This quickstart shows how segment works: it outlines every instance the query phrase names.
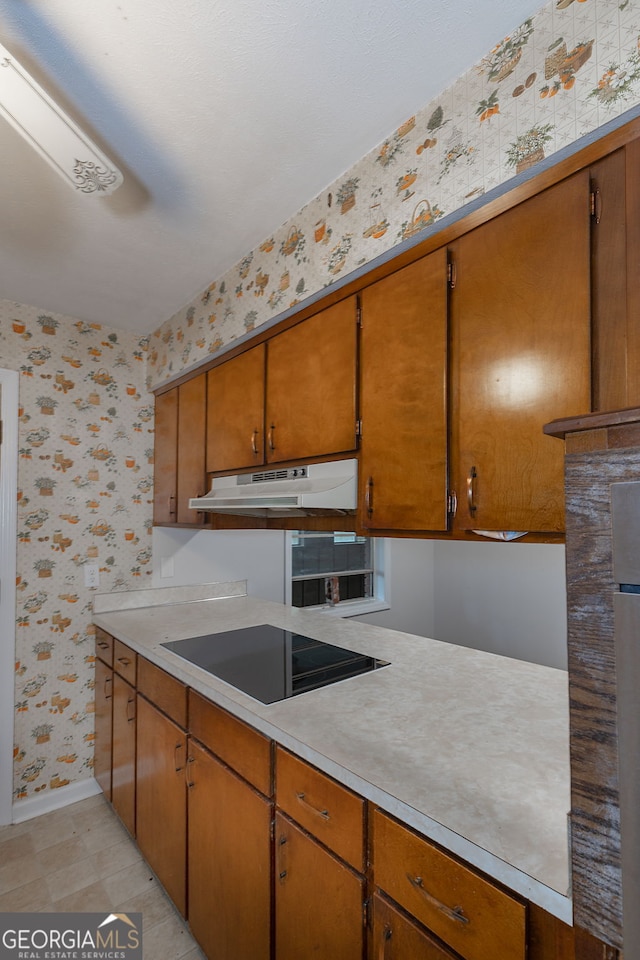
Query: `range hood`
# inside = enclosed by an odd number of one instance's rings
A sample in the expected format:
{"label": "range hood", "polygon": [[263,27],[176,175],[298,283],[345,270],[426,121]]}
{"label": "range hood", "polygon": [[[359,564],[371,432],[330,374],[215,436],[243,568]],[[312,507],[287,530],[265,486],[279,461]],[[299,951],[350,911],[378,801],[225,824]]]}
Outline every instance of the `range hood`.
{"label": "range hood", "polygon": [[220,512],[259,517],[288,517],[321,515],[328,512],[345,514],[354,512],[357,504],[357,461],[353,459],[342,460],[277,469],[267,469],[252,473],[216,478],[209,493],[202,497],[189,499],[189,507],[197,511]]}

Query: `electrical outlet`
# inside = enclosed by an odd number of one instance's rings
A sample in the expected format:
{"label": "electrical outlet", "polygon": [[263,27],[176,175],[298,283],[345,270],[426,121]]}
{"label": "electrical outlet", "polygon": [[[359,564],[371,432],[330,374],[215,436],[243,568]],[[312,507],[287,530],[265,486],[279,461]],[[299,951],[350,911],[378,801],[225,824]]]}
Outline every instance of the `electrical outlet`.
{"label": "electrical outlet", "polygon": [[84,566],[84,582],[86,587],[99,587],[99,568],[98,564],[92,564],[86,563]]}

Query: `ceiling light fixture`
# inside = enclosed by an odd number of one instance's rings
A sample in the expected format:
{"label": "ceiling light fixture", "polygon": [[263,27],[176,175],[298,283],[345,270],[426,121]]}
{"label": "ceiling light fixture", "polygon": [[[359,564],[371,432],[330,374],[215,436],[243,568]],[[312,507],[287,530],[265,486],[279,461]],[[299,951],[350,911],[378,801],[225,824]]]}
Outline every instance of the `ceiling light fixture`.
{"label": "ceiling light fixture", "polygon": [[123,175],[96,145],[48,95],[6,48],[0,45],[0,113],[73,189],[84,195],[110,195],[123,181]]}

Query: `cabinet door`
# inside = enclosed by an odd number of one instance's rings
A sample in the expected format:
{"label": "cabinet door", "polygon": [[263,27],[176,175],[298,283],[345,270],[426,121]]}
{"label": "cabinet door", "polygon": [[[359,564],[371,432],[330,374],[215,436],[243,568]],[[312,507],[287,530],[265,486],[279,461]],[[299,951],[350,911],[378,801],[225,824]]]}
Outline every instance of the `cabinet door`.
{"label": "cabinet door", "polygon": [[374,894],[372,900],[373,922],[370,954],[371,960],[456,960],[455,956],[440,945],[425,931],[414,923],[378,894]]}
{"label": "cabinet door", "polygon": [[342,863],[283,816],[276,814],[275,918],[275,954],[279,960],[300,960],[307,957],[330,958],[334,960],[362,960],[364,941],[363,907],[364,879]]}
{"label": "cabinet door", "polygon": [[202,521],[202,515],[189,508],[189,498],[201,496],[206,492],[205,461],[206,431],[206,374],[202,374],[180,385],[178,389],[178,447],[176,472],[177,494],[176,519],[179,524],[195,524]]}
{"label": "cabinet door", "polygon": [[294,326],[269,341],[267,359],[266,460],[274,462],[308,458],[350,451],[356,448],[356,378],[357,332],[356,299],[351,297]]}
{"label": "cabinet door", "polygon": [[227,960],[231,958],[250,958],[254,960],[269,960],[271,939],[271,804],[192,739],[189,744],[188,823],[189,924],[193,933],[209,960]]}
{"label": "cabinet door", "polygon": [[153,521],[158,524],[175,522],[176,518],[178,415],[178,387],[155,397],[154,449],[154,496]]}
{"label": "cabinet door", "polygon": [[142,697],[137,697],[136,825],[138,846],[179,911],[185,916],[186,910],[186,818],[187,814],[185,770],[187,745],[185,733],[173,722]]}
{"label": "cabinet door", "polygon": [[94,754],[94,776],[104,793],[106,798],[111,800],[112,733],[113,699],[113,670],[100,659],[95,660],[95,731]]}
{"label": "cabinet door", "polygon": [[112,805],[133,837],[135,835],[135,783],[136,761],[136,693],[134,688],[118,674],[114,674],[113,687],[113,744],[112,767]]}
{"label": "cabinet door", "polygon": [[590,409],[590,206],[588,173],[584,171],[528,200],[460,238],[452,247],[457,280],[451,296],[453,398],[452,429],[453,485],[458,497],[456,528],[556,532],[564,531],[563,450],[541,431],[545,423],[556,418],[584,413]]}
{"label": "cabinet door", "polygon": [[207,424],[206,467],[207,473],[237,470],[260,466],[264,460],[264,406],[265,344],[259,345],[209,371],[207,377]]}
{"label": "cabinet door", "polygon": [[368,287],[362,293],[361,363],[360,386],[362,428],[360,482],[361,521],[364,528],[372,529],[444,531],[447,527],[447,268],[446,251],[440,250]]}

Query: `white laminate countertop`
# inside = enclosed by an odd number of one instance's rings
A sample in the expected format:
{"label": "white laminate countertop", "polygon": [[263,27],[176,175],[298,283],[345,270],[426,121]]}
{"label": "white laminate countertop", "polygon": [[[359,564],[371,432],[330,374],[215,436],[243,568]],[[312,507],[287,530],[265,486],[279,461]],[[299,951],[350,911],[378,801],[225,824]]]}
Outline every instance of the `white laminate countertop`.
{"label": "white laminate countertop", "polygon": [[[94,622],[158,665],[302,757],[523,896],[569,923],[572,917],[569,884],[568,814],[570,807],[568,689],[566,672],[446,643],[249,597],[244,582],[95,595]],[[390,661],[390,666],[270,705],[263,704],[163,648],[162,642],[267,623]]]}

